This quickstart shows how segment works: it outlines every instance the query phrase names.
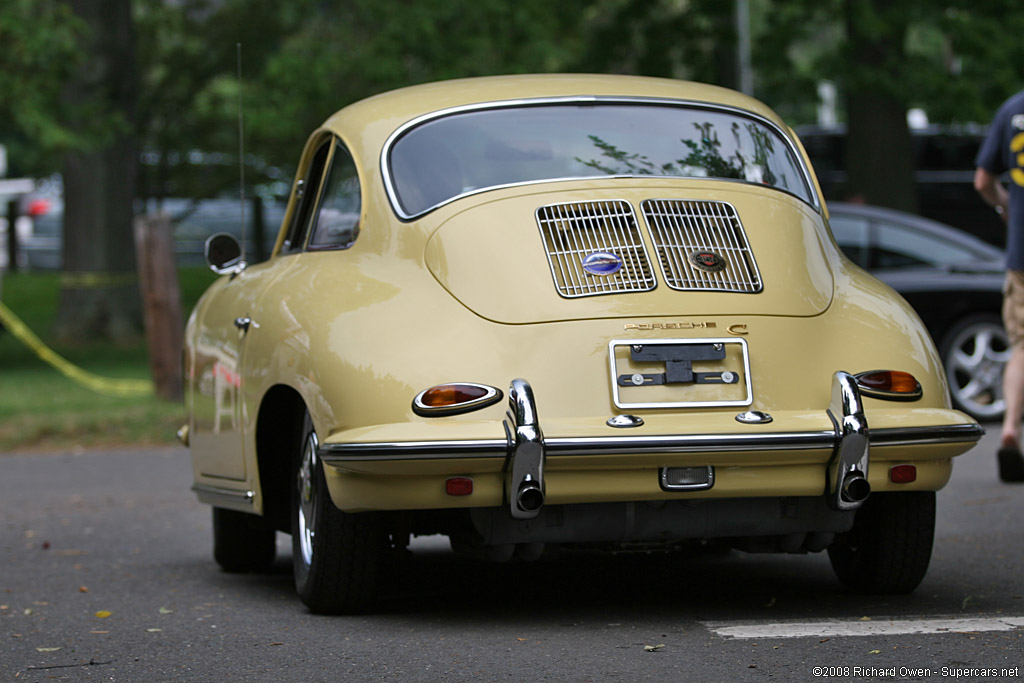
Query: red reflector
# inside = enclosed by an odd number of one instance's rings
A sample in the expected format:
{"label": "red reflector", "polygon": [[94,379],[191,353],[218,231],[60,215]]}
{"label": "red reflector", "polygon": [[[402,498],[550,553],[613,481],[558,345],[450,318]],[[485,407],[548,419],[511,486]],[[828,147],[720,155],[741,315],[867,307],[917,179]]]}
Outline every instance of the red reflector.
{"label": "red reflector", "polygon": [[916,466],[912,465],[898,465],[900,466],[895,466],[890,469],[890,481],[894,483],[910,483],[916,481]]}
{"label": "red reflector", "polygon": [[446,494],[453,496],[463,496],[473,494],[473,479],[466,477],[454,477],[446,480]]}

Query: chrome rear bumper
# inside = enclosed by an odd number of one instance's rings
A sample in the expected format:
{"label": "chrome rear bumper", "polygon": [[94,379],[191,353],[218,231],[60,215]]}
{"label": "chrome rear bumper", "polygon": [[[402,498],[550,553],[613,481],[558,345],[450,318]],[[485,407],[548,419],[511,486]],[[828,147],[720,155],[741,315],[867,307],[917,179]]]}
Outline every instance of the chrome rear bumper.
{"label": "chrome rear bumper", "polygon": [[344,468],[346,464],[366,462],[502,458],[504,474],[504,499],[511,516],[516,519],[532,519],[538,515],[546,497],[544,470],[547,459],[572,456],[633,455],[827,450],[831,451],[822,485],[830,508],[842,511],[857,509],[871,491],[867,483],[870,447],[940,444],[964,444],[976,442],[985,431],[975,423],[869,430],[860,394],[853,376],[839,371],[832,378],[832,400],[826,410],[834,428],[812,431],[796,431],[662,435],[625,435],[582,437],[545,437],[540,425],[535,397],[529,383],[519,378],[511,382],[504,438],[455,440],[383,442],[331,442],[320,445],[320,457],[325,464]]}

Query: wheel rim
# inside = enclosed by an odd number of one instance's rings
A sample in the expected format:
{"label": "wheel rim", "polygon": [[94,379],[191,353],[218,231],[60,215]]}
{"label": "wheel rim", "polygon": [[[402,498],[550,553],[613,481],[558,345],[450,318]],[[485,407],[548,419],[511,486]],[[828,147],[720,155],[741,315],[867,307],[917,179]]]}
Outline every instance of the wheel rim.
{"label": "wheel rim", "polygon": [[977,322],[962,329],[951,342],[945,361],[947,378],[952,395],[958,404],[978,418],[996,418],[1004,412],[1005,408],[1002,385],[1003,370],[1010,357],[1010,345],[1004,329],[994,322]]}
{"label": "wheel rim", "polygon": [[315,432],[310,432],[305,444],[298,469],[296,485],[298,490],[299,502],[297,507],[299,544],[302,560],[306,566],[311,565],[313,556],[316,530],[316,513],[317,493],[316,480],[318,441]]}

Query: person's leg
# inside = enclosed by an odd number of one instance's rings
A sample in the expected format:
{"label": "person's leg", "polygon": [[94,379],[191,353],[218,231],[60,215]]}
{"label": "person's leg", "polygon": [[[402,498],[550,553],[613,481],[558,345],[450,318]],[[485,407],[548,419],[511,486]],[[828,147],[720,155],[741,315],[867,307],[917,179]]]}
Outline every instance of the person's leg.
{"label": "person's leg", "polygon": [[1012,348],[1010,358],[1004,370],[1003,383],[1003,392],[1005,403],[1005,411],[1001,433],[1001,447],[1010,447],[1019,448],[1021,423],[1024,418],[1024,343],[1017,343]]}
{"label": "person's leg", "polygon": [[1011,355],[1004,370],[1003,385],[1005,412],[1001,432],[1000,448],[997,454],[1000,478],[1004,481],[1024,482],[1024,457],[1020,452],[1021,423],[1024,418],[1024,272],[1009,270],[1004,290],[1003,320],[1011,345]]}

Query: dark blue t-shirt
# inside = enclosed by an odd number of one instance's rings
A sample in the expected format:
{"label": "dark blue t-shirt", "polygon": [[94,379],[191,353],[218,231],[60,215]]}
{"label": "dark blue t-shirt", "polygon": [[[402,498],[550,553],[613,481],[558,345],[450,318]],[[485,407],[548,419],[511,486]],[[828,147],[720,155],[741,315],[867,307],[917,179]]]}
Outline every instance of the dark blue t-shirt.
{"label": "dark blue t-shirt", "polygon": [[1024,271],[1024,90],[1008,99],[997,112],[992,122],[988,133],[976,157],[976,165],[997,176],[1009,171],[1009,215],[1006,251],[1008,268]]}

